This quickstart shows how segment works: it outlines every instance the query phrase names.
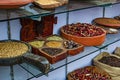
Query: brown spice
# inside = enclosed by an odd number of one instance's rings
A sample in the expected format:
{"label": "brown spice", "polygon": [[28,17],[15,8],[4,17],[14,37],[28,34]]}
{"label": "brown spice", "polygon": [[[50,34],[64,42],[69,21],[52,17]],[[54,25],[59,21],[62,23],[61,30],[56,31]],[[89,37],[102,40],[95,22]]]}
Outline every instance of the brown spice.
{"label": "brown spice", "polygon": [[117,58],[113,56],[106,56],[102,58],[99,60],[99,61],[105,64],[115,67],[120,67],[120,59]]}
{"label": "brown spice", "polygon": [[60,53],[64,50],[63,49],[57,48],[42,48],[42,52],[43,51],[51,55],[55,55]]}

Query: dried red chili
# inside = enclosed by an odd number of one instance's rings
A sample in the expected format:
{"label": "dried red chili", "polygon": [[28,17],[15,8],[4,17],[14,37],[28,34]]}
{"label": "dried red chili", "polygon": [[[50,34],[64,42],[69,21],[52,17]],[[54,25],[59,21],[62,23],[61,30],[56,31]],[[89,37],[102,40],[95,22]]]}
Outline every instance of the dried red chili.
{"label": "dried red chili", "polygon": [[65,33],[77,36],[84,37],[91,37],[100,35],[104,33],[104,31],[102,29],[91,24],[85,23],[75,23],[77,24],[72,24],[64,26],[63,29]]}

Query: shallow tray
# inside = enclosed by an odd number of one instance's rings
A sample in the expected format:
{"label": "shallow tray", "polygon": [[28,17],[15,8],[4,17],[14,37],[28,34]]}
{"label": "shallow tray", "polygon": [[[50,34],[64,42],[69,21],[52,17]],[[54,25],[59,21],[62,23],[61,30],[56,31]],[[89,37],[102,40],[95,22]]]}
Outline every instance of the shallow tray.
{"label": "shallow tray", "polygon": [[28,54],[29,54],[30,51],[31,53],[31,47],[26,43],[21,41],[15,40],[1,40],[0,42],[16,42],[25,44],[28,48],[28,50],[24,53],[21,55],[9,58],[0,58],[0,65],[6,66],[15,64],[20,63],[22,62],[23,56],[23,55]]}
{"label": "shallow tray", "polygon": [[97,18],[93,20],[94,23],[108,27],[115,28],[120,28],[120,21],[112,18]]}
{"label": "shallow tray", "polygon": [[[51,64],[53,64],[61,60],[66,58],[67,56],[67,50],[60,48],[56,48],[58,49],[62,49],[63,51],[61,53],[53,55],[51,55],[47,53],[42,50],[44,48],[42,48],[38,50],[40,51],[38,55],[40,55],[46,57]],[[45,48],[47,47],[43,47]],[[52,49],[53,49],[53,48],[52,47]]]}

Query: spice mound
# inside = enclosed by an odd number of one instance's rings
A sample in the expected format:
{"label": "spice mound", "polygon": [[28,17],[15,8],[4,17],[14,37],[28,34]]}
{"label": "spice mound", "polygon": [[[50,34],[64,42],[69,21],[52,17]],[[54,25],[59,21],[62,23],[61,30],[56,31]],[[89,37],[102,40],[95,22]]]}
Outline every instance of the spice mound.
{"label": "spice mound", "polygon": [[115,67],[120,67],[120,59],[117,58],[113,56],[104,56],[106,57],[102,57],[99,61],[105,64]]}
{"label": "spice mound", "polygon": [[17,42],[11,41],[13,42],[9,41],[5,41],[7,42],[0,42],[0,58],[11,58],[23,55],[25,53],[28,51],[28,46],[23,43]]}
{"label": "spice mound", "polygon": [[61,37],[54,35],[49,37],[45,40],[51,40],[62,41],[63,39]]}
{"label": "spice mound", "polygon": [[62,46],[62,42],[54,41],[48,41],[50,42],[46,42],[46,46],[48,47],[55,48],[60,48]]}
{"label": "spice mound", "polygon": [[103,71],[98,68],[94,66],[89,66],[84,68],[78,69],[68,74],[68,80],[112,80],[110,76],[104,71]]}
{"label": "spice mound", "polygon": [[104,31],[102,29],[91,24],[85,23],[75,23],[77,24],[73,24],[67,25],[63,27],[63,31],[68,34],[81,37],[91,37],[100,35],[104,33]]}
{"label": "spice mound", "polygon": [[38,41],[40,40],[36,41],[38,40],[30,42],[28,43],[34,47],[39,48],[41,48],[43,46],[45,41]]}
{"label": "spice mound", "polygon": [[43,51],[50,55],[54,55],[53,56],[62,52],[63,50],[64,49],[56,48],[42,48],[42,52]]}

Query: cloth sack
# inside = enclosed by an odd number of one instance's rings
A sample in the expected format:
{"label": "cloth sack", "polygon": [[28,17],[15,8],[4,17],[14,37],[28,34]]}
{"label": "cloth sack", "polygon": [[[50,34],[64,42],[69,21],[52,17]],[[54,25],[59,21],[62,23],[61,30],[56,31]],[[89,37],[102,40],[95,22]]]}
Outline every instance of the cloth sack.
{"label": "cloth sack", "polygon": [[103,57],[108,56],[112,56],[116,57],[120,59],[120,57],[113,54],[110,54],[106,52],[103,52],[101,53],[93,59],[93,64],[98,67],[107,72],[112,78],[112,80],[120,80],[120,67],[114,67],[100,62],[99,60]]}

